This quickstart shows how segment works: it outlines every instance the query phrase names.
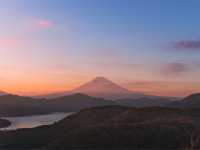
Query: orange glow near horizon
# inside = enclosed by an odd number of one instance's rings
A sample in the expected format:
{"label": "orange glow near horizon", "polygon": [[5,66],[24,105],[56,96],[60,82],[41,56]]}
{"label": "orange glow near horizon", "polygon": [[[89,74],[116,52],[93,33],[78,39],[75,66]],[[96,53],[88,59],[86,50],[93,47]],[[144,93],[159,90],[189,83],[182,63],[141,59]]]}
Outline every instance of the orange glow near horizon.
{"label": "orange glow near horizon", "polygon": [[6,77],[2,77],[1,85],[0,86],[0,90],[9,93],[21,95],[36,95],[52,93],[57,92],[67,91],[72,89],[76,87],[82,83],[80,79],[78,77],[74,76],[73,78],[71,74],[71,76],[67,76],[65,77],[66,74],[56,75],[53,73],[42,73],[38,71],[36,74],[32,72],[32,74],[28,75],[26,73],[18,72],[14,73],[16,74],[9,73],[8,72]]}
{"label": "orange glow near horizon", "polygon": [[154,81],[151,82],[145,81],[141,82],[136,82],[128,85],[129,89],[141,92],[148,94],[164,96],[169,96],[182,97],[187,96],[194,93],[199,93],[200,91],[200,83],[188,82],[170,82]]}
{"label": "orange glow near horizon", "polygon": [[43,83],[33,83],[28,82],[30,83],[17,83],[1,87],[2,91],[9,93],[21,95],[27,95],[25,96],[32,95],[39,95],[52,93],[59,92],[67,91],[72,89],[76,87],[76,85],[72,83],[73,84],[62,84],[64,85],[49,82]]}
{"label": "orange glow near horizon", "polygon": [[[35,95],[39,95],[53,93],[67,91],[71,90],[89,81],[90,80],[89,78],[85,78],[85,80],[81,80],[81,78],[75,78],[61,81],[57,81],[51,82],[53,81],[47,78],[45,81],[45,76],[39,80],[34,80],[34,78],[29,78],[25,81],[24,79],[19,80],[19,78],[15,80],[3,80],[0,87],[1,90],[9,93],[28,96]],[[164,82],[160,81],[156,82],[152,81],[153,82],[145,81],[138,81],[140,82],[135,82],[127,84],[120,84],[124,87],[132,91],[141,92],[147,94],[165,96],[186,96],[200,91],[200,84],[191,82]]]}

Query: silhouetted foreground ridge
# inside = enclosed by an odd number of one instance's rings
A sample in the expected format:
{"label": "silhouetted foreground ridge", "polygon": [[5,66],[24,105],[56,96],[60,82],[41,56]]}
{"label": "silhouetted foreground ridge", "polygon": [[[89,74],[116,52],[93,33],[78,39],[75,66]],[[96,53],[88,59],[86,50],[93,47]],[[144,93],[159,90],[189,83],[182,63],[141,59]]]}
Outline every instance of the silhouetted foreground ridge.
{"label": "silhouetted foreground ridge", "polygon": [[11,124],[11,122],[7,120],[3,119],[0,119],[0,128],[4,128],[10,126]]}
{"label": "silhouetted foreground ridge", "polygon": [[161,149],[172,149],[199,148],[199,134],[198,130],[200,121],[200,110],[197,109],[193,110],[187,110],[171,108],[150,107],[148,108],[134,108],[119,106],[105,106],[103,107],[99,107],[82,110],[78,113],[72,115],[53,125],[40,127],[32,129],[25,129],[9,132],[1,132],[0,137],[0,148],[28,148],[51,149],[78,149],[87,148],[91,149],[102,148],[115,148],[119,149],[128,148]]}

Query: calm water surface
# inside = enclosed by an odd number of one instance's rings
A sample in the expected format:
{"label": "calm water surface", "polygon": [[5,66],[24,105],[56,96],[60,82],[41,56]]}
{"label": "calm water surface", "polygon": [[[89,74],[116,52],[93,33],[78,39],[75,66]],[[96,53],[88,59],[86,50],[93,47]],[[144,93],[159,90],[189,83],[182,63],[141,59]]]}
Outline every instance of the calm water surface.
{"label": "calm water surface", "polygon": [[1,130],[14,130],[22,128],[32,128],[37,127],[43,125],[49,125],[54,123],[72,114],[73,113],[51,113],[53,114],[41,115],[28,116],[18,117],[8,117],[2,118],[8,120],[11,122],[11,126],[4,128],[0,129]]}

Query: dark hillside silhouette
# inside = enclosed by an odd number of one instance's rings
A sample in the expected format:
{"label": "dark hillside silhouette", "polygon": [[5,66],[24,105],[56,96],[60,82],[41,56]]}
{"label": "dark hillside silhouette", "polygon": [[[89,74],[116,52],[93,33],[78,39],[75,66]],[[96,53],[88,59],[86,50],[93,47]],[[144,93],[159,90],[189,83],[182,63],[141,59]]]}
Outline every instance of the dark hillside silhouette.
{"label": "dark hillside silhouette", "polygon": [[53,125],[40,127],[32,129],[25,129],[14,131],[0,133],[0,142],[1,148],[26,148],[59,149],[83,149],[108,148],[121,149],[127,148],[134,149],[132,148],[143,149],[181,149],[190,148],[194,146],[200,148],[198,144],[197,137],[199,136],[196,131],[198,130],[200,121],[200,111],[196,110],[192,111],[179,109],[154,107],[146,108],[136,108],[117,106],[105,106],[103,107],[92,108],[83,110],[64,119]]}

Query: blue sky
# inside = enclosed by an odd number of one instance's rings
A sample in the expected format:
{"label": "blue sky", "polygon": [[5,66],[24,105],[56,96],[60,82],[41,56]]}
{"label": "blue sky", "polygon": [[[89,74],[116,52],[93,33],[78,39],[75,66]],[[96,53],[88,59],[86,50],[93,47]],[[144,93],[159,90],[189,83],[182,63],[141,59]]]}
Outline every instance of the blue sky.
{"label": "blue sky", "polygon": [[[25,93],[37,93],[37,91],[44,92],[68,89],[75,86],[96,76],[105,76],[123,85],[128,88],[135,90],[134,83],[143,81],[150,82],[172,82],[177,85],[177,82],[182,84],[188,82],[192,88],[200,90],[195,85],[200,82],[199,76],[200,74],[200,34],[198,30],[200,25],[200,20],[199,16],[200,12],[200,1],[196,0],[154,0],[150,1],[144,0],[43,0],[0,0],[1,4],[0,9],[0,54],[0,62],[1,72],[0,79],[5,80],[0,88],[20,93],[23,92],[24,88],[17,90],[19,83],[24,87],[28,87]],[[179,93],[184,94],[185,90],[183,90]],[[34,81],[39,78],[41,80]]]}

